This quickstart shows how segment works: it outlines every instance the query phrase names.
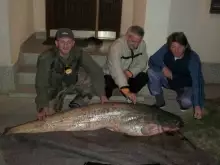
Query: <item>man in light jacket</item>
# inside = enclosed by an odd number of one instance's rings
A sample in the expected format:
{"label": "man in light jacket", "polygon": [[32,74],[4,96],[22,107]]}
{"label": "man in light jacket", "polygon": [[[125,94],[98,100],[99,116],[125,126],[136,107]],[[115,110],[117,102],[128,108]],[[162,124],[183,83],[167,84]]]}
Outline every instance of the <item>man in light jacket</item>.
{"label": "man in light jacket", "polygon": [[114,41],[114,42],[110,47],[106,63],[104,67],[105,81],[106,85],[105,90],[107,98],[110,98],[114,89],[119,87],[120,92],[126,97],[130,100],[135,103],[136,101],[136,94],[142,89],[144,85],[146,85],[148,81],[148,77],[146,73],[148,57],[146,49],[146,44],[143,39],[144,35],[144,29],[139,26],[132,26],[128,28],[128,29],[125,35],[121,37]]}

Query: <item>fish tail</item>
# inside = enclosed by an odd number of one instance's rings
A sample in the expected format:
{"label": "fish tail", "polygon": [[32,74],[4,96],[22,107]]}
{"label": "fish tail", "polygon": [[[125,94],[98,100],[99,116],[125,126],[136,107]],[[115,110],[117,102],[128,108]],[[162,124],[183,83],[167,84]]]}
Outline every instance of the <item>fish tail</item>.
{"label": "fish tail", "polygon": [[2,133],[1,132],[0,136],[8,135],[7,134],[11,128],[12,127],[6,127]]}

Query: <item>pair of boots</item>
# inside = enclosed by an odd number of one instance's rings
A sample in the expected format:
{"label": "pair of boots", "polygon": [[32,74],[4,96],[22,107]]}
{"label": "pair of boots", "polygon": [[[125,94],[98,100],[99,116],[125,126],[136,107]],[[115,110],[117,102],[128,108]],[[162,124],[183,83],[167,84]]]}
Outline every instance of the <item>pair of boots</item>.
{"label": "pair of boots", "polygon": [[[163,94],[159,94],[155,96],[156,102],[153,106],[155,107],[155,106],[159,108],[161,108],[165,106],[166,105]],[[179,103],[180,109],[184,111],[188,109],[187,107],[183,107],[180,100],[178,98],[177,101]]]}

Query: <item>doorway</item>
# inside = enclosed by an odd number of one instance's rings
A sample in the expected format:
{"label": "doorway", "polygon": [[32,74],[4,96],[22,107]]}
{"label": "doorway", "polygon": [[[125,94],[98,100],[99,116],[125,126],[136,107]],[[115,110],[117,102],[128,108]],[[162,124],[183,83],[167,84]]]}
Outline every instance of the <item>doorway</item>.
{"label": "doorway", "polygon": [[104,39],[114,39],[119,37],[120,33],[122,9],[122,0],[46,0],[46,27],[47,39],[53,38],[55,34],[57,29],[64,27],[69,28],[73,31],[77,38],[87,38],[92,36],[96,36],[97,38]]}

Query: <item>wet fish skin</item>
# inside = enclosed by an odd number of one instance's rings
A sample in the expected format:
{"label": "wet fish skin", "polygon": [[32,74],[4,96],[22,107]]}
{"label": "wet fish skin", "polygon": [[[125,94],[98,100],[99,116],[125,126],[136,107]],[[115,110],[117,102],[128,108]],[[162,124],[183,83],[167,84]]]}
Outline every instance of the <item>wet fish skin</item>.
{"label": "wet fish skin", "polygon": [[48,117],[42,121],[37,120],[35,121],[31,121],[8,129],[2,134],[7,135],[21,133],[38,133],[60,131],[84,131],[95,130],[105,128],[110,130],[124,133],[128,135],[135,136],[150,136],[160,134],[164,132],[178,129],[184,126],[182,119],[178,116],[158,108],[155,108],[145,104],[112,103],[108,103],[102,104],[97,103],[95,104],[91,104],[87,106],[78,108],[65,112],[60,112],[55,114]]}

